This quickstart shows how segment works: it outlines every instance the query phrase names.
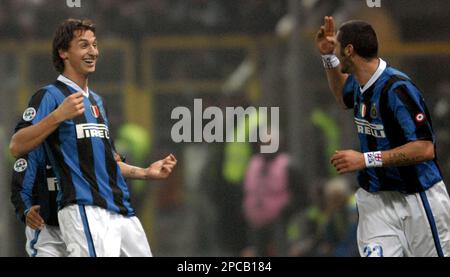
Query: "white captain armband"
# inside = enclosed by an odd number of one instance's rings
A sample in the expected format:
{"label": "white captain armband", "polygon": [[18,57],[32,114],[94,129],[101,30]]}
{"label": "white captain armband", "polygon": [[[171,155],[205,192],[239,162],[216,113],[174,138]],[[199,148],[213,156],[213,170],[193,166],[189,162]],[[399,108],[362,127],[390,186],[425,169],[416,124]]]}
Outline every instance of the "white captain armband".
{"label": "white captain armband", "polygon": [[364,153],[365,164],[367,168],[376,167],[382,167],[383,165],[381,151],[377,151],[375,152],[368,152]]}
{"label": "white captain armband", "polygon": [[332,54],[327,54],[329,55],[322,55],[322,59],[324,67],[327,69],[331,69],[335,68],[339,66],[340,62],[336,55]]}

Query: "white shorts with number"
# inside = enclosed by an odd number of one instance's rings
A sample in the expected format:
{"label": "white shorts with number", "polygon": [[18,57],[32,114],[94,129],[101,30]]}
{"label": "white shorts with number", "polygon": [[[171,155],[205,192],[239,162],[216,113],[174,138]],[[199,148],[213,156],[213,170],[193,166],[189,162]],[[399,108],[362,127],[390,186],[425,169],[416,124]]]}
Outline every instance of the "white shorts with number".
{"label": "white shorts with number", "polygon": [[356,198],[359,215],[359,219],[357,235],[360,255],[373,257],[382,256],[450,256],[450,199],[442,180],[424,192],[412,194],[403,194],[399,192],[387,191],[370,193],[361,188],[356,193]]}
{"label": "white shorts with number", "polygon": [[96,206],[75,205],[71,205],[64,208],[58,212],[58,217],[64,241],[66,242],[69,256],[80,257],[151,257],[152,255],[145,233],[140,222],[136,216],[131,217],[127,217]]}
{"label": "white shorts with number", "polygon": [[27,226],[26,227],[25,232],[27,241],[26,242],[26,251],[30,257],[66,257],[68,254],[66,250],[66,246],[62,238],[61,232],[59,227],[55,226],[46,225],[42,230],[35,230]]}

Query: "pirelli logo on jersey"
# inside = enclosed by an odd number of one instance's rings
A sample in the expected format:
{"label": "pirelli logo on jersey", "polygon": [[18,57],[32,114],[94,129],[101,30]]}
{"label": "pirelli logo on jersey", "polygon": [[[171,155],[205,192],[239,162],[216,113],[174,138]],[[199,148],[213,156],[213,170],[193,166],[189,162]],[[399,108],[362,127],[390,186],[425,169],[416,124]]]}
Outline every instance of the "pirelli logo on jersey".
{"label": "pirelli logo on jersey", "polygon": [[90,138],[90,137],[103,138],[109,139],[109,131],[108,127],[104,124],[85,123],[87,124],[77,124],[76,127],[77,139]]}
{"label": "pirelli logo on jersey", "polygon": [[361,119],[355,118],[355,122],[357,126],[358,133],[367,135],[371,135],[377,138],[386,138],[386,135],[384,130],[384,126],[380,124],[373,124],[363,119]]}

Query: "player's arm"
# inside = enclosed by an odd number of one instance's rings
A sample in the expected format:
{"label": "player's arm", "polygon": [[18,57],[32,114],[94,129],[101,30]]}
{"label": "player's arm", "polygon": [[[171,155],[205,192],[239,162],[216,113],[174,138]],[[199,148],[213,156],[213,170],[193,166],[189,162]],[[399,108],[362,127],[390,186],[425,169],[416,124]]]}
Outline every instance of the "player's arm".
{"label": "player's arm", "polygon": [[422,140],[414,141],[401,146],[394,149],[382,152],[382,156],[383,166],[405,166],[412,165],[431,160],[435,159],[435,150],[434,145],[432,141]]}
{"label": "player's arm", "polygon": [[32,203],[32,194],[28,194],[23,191],[23,186],[25,178],[35,178],[32,176],[26,176],[33,174],[30,170],[26,171],[24,168],[27,164],[27,157],[25,156],[17,160],[14,164],[11,181],[11,191],[10,200],[14,207],[17,218],[23,222],[25,222],[25,211],[31,207]]}
{"label": "player's arm", "polygon": [[412,165],[435,159],[435,153],[433,141],[423,140],[416,140],[418,141],[413,141],[393,149],[385,151],[364,153],[352,150],[344,150],[338,151],[331,157],[331,162],[336,169],[341,174],[351,172],[363,169],[367,167],[395,167]]}
{"label": "player's arm", "polygon": [[344,85],[349,75],[340,73],[340,65],[336,68],[330,69],[326,69],[326,73],[328,81],[329,88],[330,88],[334,96],[336,101],[341,107],[345,109],[347,108],[343,100],[343,96],[342,92],[343,92]]}
{"label": "player's arm", "polygon": [[42,143],[50,134],[56,130],[63,121],[68,120],[80,115],[84,112],[83,100],[83,96],[81,92],[77,92],[65,98],[61,105],[60,105],[54,110],[37,123],[21,129],[15,133],[11,139],[9,147],[11,153],[14,157],[18,157],[30,152]]}
{"label": "player's arm", "polygon": [[388,110],[392,112],[396,120],[398,125],[402,129],[403,139],[410,142],[391,150],[382,152],[383,165],[388,166],[404,166],[416,164],[426,161],[433,160],[435,156],[434,136],[432,128],[431,119],[427,115],[427,108],[419,90],[408,82],[400,82],[392,87],[388,94]]}
{"label": "player's arm", "polygon": [[145,168],[138,167],[127,164],[121,161],[118,162],[122,174],[125,178],[138,179],[148,180],[149,179],[164,179],[168,177],[177,163],[177,161],[174,155],[170,154],[165,158],[156,162],[152,163],[149,167]]}
{"label": "player's arm", "polygon": [[40,206],[33,205],[33,198],[35,195],[33,194],[39,180],[43,180],[38,178],[38,174],[42,174],[42,170],[39,170],[39,163],[42,163],[43,157],[43,149],[37,149],[22,157],[15,162],[12,178],[11,195],[11,199],[16,211],[17,217],[28,225],[31,229],[40,229],[44,226],[44,221],[39,213]]}
{"label": "player's arm", "polygon": [[29,152],[34,149],[44,141],[53,131],[57,129],[62,120],[53,112],[50,114],[41,121],[35,125],[31,125],[27,127],[21,129],[12,136],[9,147],[11,153],[14,157],[18,157],[23,155]]}
{"label": "player's arm", "polygon": [[336,100],[341,107],[346,108],[346,107],[343,101],[343,97],[342,92],[346,81],[349,75],[341,73],[341,66],[338,59],[334,54],[336,45],[337,43],[335,31],[335,26],[333,18],[330,16],[326,16],[324,19],[324,25],[321,26],[316,36],[316,43],[317,47],[323,58],[329,87],[331,90]]}

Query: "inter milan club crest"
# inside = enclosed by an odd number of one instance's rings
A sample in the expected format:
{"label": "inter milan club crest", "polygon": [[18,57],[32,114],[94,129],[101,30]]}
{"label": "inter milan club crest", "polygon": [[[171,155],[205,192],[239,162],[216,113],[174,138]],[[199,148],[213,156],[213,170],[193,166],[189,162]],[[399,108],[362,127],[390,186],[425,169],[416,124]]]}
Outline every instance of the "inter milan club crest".
{"label": "inter milan club crest", "polygon": [[90,107],[92,115],[96,118],[98,118],[100,113],[99,110],[98,106],[96,105],[91,105]]}
{"label": "inter milan club crest", "polygon": [[377,113],[376,104],[374,103],[373,102],[370,113],[372,119],[376,118],[377,117]]}
{"label": "inter milan club crest", "polygon": [[367,109],[365,104],[363,104],[361,105],[361,109],[360,113],[362,118],[364,118],[366,115],[366,111]]}

